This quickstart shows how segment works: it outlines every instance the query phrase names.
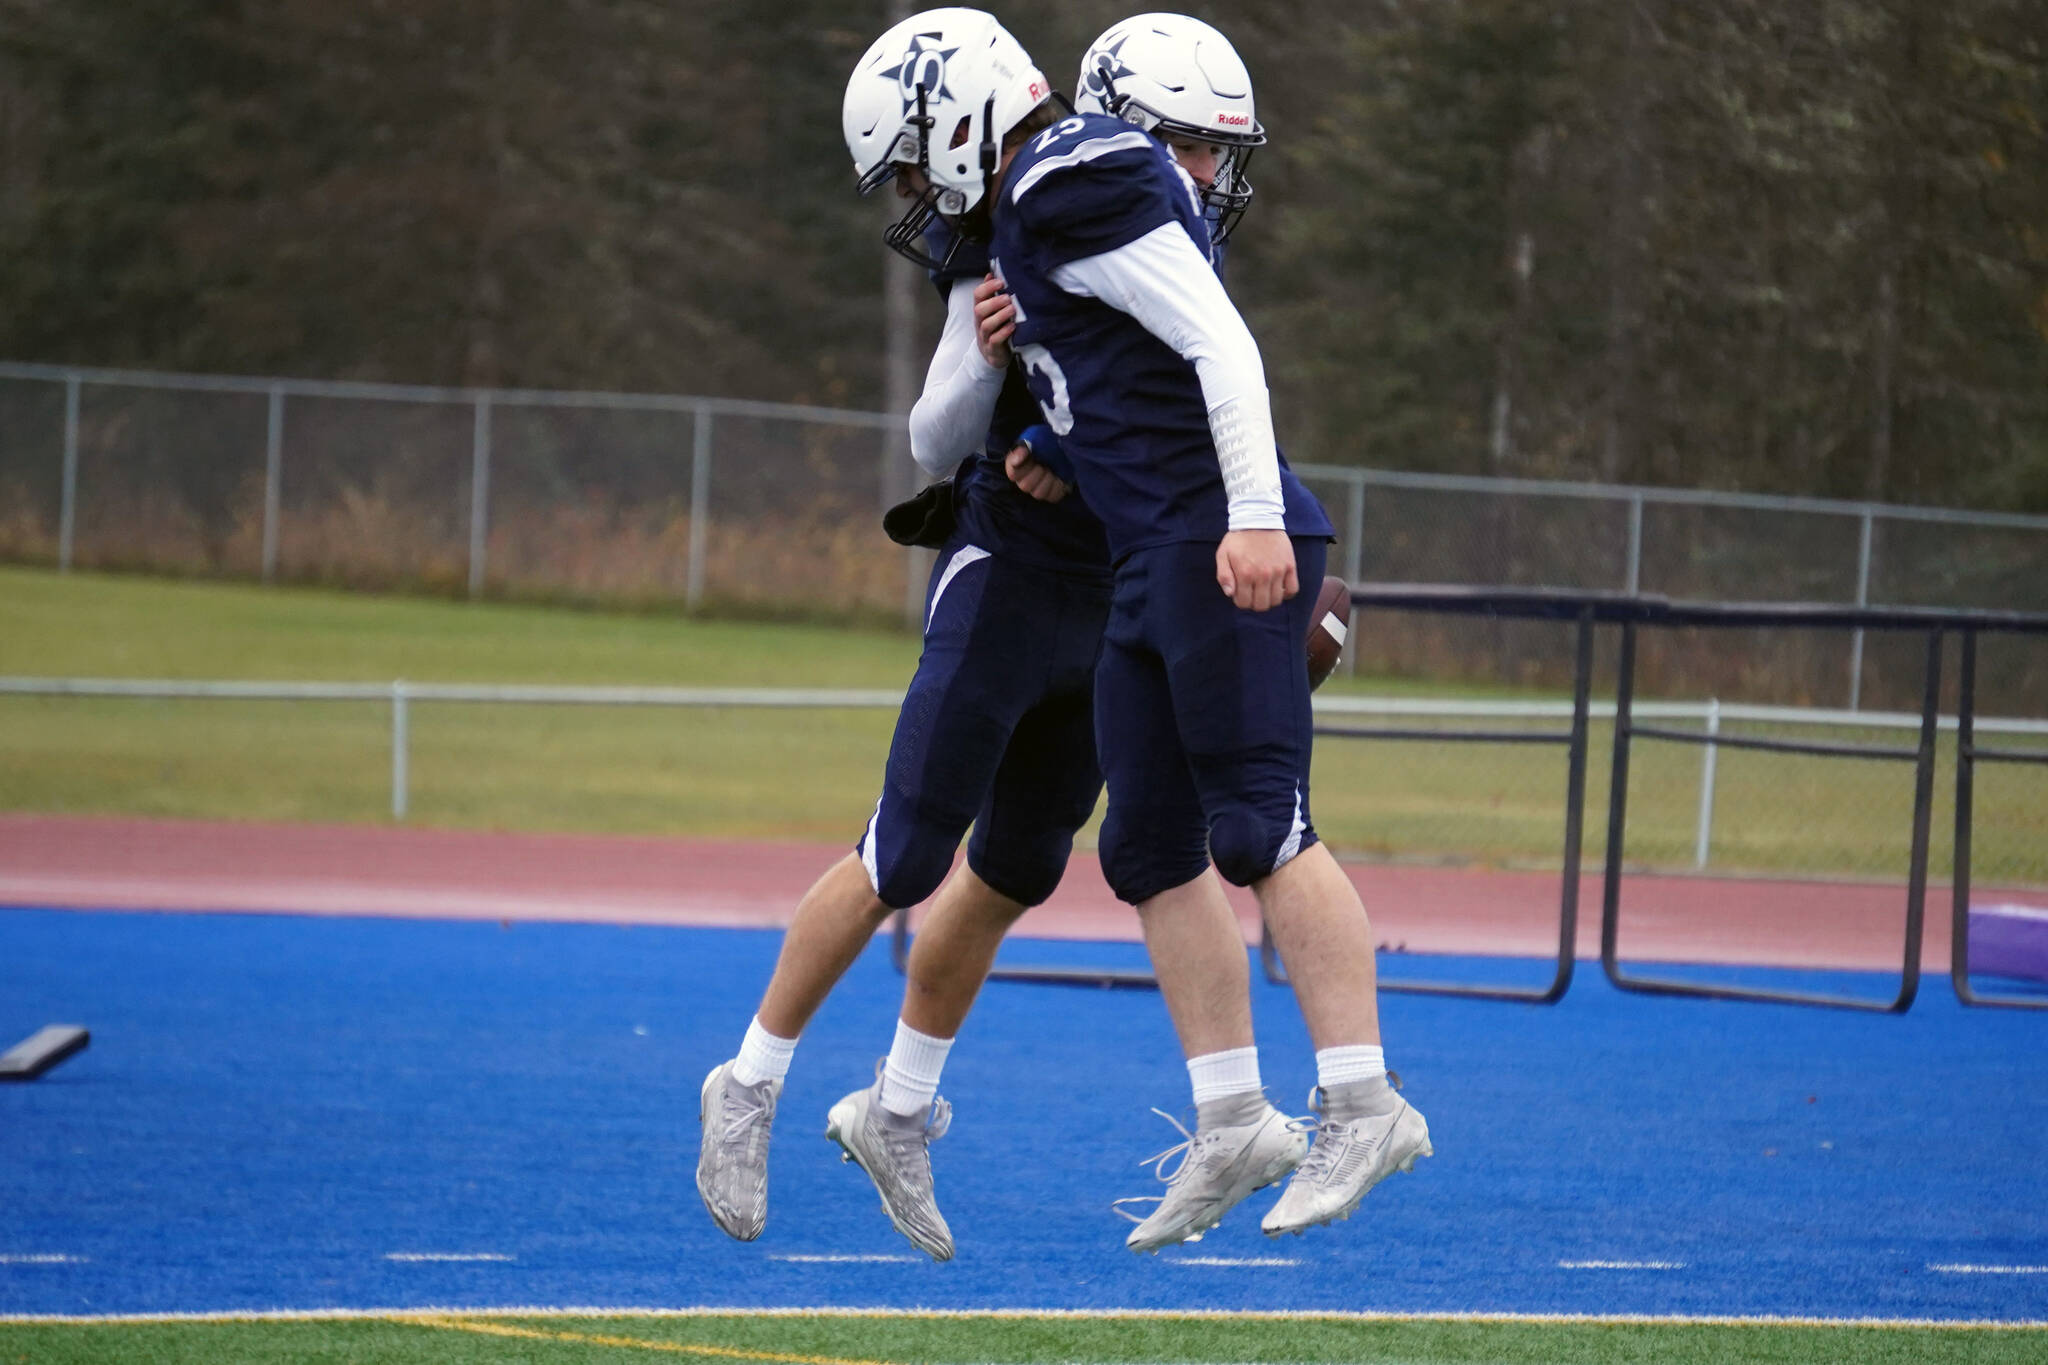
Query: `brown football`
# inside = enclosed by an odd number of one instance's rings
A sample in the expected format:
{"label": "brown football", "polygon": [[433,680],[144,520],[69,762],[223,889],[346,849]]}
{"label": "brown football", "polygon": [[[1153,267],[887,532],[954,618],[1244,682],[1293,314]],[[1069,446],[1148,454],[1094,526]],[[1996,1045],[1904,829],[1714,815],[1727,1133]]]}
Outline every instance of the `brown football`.
{"label": "brown football", "polygon": [[1311,691],[1320,686],[1336,668],[1346,645],[1351,617],[1350,589],[1343,579],[1333,576],[1324,577],[1316,599],[1306,642],[1308,674]]}

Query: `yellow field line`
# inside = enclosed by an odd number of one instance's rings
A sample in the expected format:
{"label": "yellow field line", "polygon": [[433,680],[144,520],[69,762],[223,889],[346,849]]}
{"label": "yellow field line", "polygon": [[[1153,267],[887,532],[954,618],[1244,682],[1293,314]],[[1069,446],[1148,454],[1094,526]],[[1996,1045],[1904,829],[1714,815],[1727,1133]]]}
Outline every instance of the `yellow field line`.
{"label": "yellow field line", "polygon": [[2041,1332],[2048,1329],[2048,1319],[1955,1319],[1758,1315],[1544,1313],[1497,1310],[1442,1310],[1415,1312],[1392,1310],[1047,1309],[1043,1308],[951,1309],[947,1310],[833,1306],[652,1308],[626,1305],[535,1305],[482,1307],[259,1309],[98,1314],[0,1313],[0,1326],[147,1326],[192,1323],[225,1324],[373,1320],[403,1322],[460,1314],[467,1320],[516,1318],[737,1319],[819,1318],[917,1322],[997,1320],[1051,1322],[1145,1321],[1358,1324],[1459,1324],[1537,1326],[1789,1328],[1956,1332]]}
{"label": "yellow field line", "polygon": [[810,1355],[757,1351],[748,1349],[517,1327],[501,1323],[433,1316],[408,1316],[394,1320],[403,1324],[513,1338],[587,1344],[717,1358],[772,1362],[782,1365],[888,1365],[880,1362]]}

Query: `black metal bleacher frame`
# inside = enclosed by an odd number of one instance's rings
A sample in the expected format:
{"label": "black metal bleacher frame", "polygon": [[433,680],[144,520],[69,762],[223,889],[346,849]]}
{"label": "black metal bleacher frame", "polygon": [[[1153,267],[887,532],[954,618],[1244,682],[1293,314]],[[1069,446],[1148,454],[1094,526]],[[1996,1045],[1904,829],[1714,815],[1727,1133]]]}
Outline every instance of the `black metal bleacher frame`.
{"label": "black metal bleacher frame", "polygon": [[[2048,635],[2048,614],[1966,609],[1845,607],[1810,604],[1671,603],[1650,606],[1623,627],[1619,665],[1610,822],[1602,913],[1602,965],[1609,979],[1619,988],[1647,993],[1776,1002],[1894,1013],[1911,1008],[1919,980],[1940,688],[1941,653],[1946,635],[1957,634],[1963,642],[1959,690],[1955,881],[1950,968],[1958,996],[1965,1004],[2034,1009],[2048,1007],[2048,1001],[2028,997],[1988,996],[1973,991],[1967,979],[1968,896],[1974,763],[1978,760],[2048,762],[2048,755],[1984,749],[1974,745],[1975,639],[1982,632]],[[1636,735],[1672,741],[1780,751],[1913,760],[1915,767],[1915,795],[1900,992],[1889,1002],[1804,992],[1753,989],[1630,975],[1621,969],[1616,949],[1626,807],[1628,745]],[[1919,743],[1911,753],[1874,746],[1826,745],[1700,735],[1635,726],[1631,716],[1635,631],[1641,625],[1831,629],[1927,633]]]}
{"label": "black metal bleacher frame", "polygon": [[1957,714],[1957,750],[1950,976],[1957,997],[1966,1006],[2048,1010],[2048,997],[1977,992],[1969,979],[1969,918],[1975,766],[1978,761],[2048,764],[2048,751],[1997,750],[1980,747],[1975,742],[1975,693],[1978,626],[1960,627],[1960,661]]}
{"label": "black metal bleacher frame", "polygon": [[[1639,993],[1808,1005],[1893,1014],[1909,1009],[1918,990],[1939,701],[1942,624],[1919,619],[1919,614],[1798,604],[1720,604],[1667,602],[1621,621],[1601,936],[1601,962],[1608,979],[1618,988]],[[1627,973],[1618,959],[1618,937],[1630,749],[1636,736],[1668,741],[1773,752],[1914,762],[1915,780],[1906,910],[1899,991],[1888,1001],[1797,990],[1739,986]],[[1847,629],[1927,629],[1919,742],[1912,751],[1888,746],[1734,737],[1635,725],[1632,712],[1636,635],[1643,625],[1674,627],[1795,627]]]}
{"label": "black metal bleacher frame", "polygon": [[[1568,992],[1574,973],[1595,625],[1605,616],[1633,605],[1637,597],[1550,589],[1474,588],[1433,585],[1365,584],[1353,591],[1353,608],[1571,622],[1575,628],[1572,716],[1568,730],[1482,730],[1317,726],[1317,736],[1398,741],[1564,744],[1567,748],[1565,826],[1555,967],[1549,984],[1537,987],[1379,979],[1381,992],[1453,996],[1535,1004],[1554,1004]],[[1262,920],[1259,953],[1264,976],[1275,985],[1287,980],[1269,928]]]}

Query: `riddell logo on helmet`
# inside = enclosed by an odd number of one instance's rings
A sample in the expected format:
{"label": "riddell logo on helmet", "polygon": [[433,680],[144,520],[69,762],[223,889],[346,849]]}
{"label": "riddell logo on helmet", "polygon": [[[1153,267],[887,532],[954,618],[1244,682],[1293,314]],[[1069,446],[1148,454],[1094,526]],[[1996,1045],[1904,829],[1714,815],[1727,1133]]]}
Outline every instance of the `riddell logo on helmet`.
{"label": "riddell logo on helmet", "polygon": [[1042,80],[1034,79],[1028,84],[1028,97],[1035,101],[1040,101],[1048,97],[1050,93],[1049,88]]}
{"label": "riddell logo on helmet", "polygon": [[1225,111],[1221,111],[1216,114],[1216,121],[1219,125],[1231,127],[1243,127],[1250,124],[1251,120],[1248,116]]}

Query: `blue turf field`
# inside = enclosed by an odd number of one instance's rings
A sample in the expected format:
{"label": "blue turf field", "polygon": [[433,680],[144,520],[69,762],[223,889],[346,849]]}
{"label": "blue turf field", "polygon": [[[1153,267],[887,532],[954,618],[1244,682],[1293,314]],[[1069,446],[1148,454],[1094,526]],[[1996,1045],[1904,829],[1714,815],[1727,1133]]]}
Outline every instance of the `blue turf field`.
{"label": "blue turf field", "polygon": [[[1136,1162],[1174,1136],[1146,1107],[1182,1108],[1186,1078],[1156,994],[999,984],[989,988],[947,1072],[956,1126],[933,1152],[960,1257],[944,1267],[909,1259],[862,1177],[820,1137],[828,1104],[868,1077],[892,1027],[899,983],[880,944],[856,966],[799,1051],[778,1127],[767,1234],[752,1246],[729,1242],[710,1225],[693,1191],[697,1084],[735,1045],[772,963],[778,936],[766,932],[0,910],[0,1032],[10,1041],[49,1021],[91,1026],[93,1048],[36,1083],[0,1087],[0,1314],[449,1305],[1081,1307],[1673,1313],[2044,1319],[2048,1305],[2048,1016],[1961,1010],[1938,979],[1905,1018],[1620,996],[1588,972],[1556,1009],[1390,996],[1383,1002],[1391,1058],[1431,1122],[1439,1155],[1375,1192],[1351,1223],[1275,1244],[1256,1234],[1263,1193],[1195,1248],[1142,1261],[1124,1252],[1109,1200],[1149,1187]],[[1297,1109],[1313,1077],[1306,1039],[1287,991],[1260,985],[1257,1009],[1269,1091]],[[1034,959],[1138,954],[1098,945],[1034,944]]]}

